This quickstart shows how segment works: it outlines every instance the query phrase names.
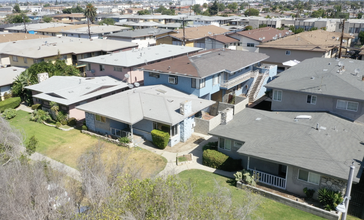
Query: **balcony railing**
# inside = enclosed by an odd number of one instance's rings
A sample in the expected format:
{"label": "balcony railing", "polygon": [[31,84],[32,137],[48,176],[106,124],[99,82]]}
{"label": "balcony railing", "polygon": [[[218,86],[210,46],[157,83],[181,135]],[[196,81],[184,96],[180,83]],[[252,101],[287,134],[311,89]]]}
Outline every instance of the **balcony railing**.
{"label": "balcony railing", "polygon": [[221,88],[230,89],[230,88],[235,86],[249,79],[258,75],[259,74],[259,70],[254,70],[256,71],[251,71],[243,74],[239,76],[235,77],[231,79],[225,80],[223,80],[220,86]]}
{"label": "balcony railing", "polygon": [[282,189],[286,189],[286,179],[260,171],[249,169],[251,172],[252,170],[255,177],[258,181],[259,182],[276,187]]}

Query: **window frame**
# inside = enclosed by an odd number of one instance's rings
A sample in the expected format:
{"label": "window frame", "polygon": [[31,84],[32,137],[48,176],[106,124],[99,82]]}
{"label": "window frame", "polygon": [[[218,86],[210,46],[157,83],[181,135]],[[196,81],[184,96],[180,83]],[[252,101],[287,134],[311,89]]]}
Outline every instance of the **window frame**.
{"label": "window frame", "polygon": [[178,124],[177,124],[173,126],[170,126],[170,137],[174,137],[174,136],[178,135]]}
{"label": "window frame", "polygon": [[[272,98],[273,101],[277,101],[281,102],[283,99],[283,91],[281,90],[275,90],[274,88]],[[277,93],[280,92],[280,99],[277,99],[277,97],[275,97],[276,92]]]}
{"label": "window frame", "polygon": [[290,50],[286,50],[285,53],[285,55],[289,56],[290,54],[291,56],[291,51]]}
{"label": "window frame", "polygon": [[213,74],[213,80],[212,78],[213,84],[213,86],[216,85],[220,84],[219,83],[219,77],[216,73],[214,76]]}
{"label": "window frame", "polygon": [[[219,148],[227,151],[231,151],[231,150],[233,146],[232,140],[231,139],[223,138],[219,138],[219,146],[218,146]],[[230,148],[226,148],[228,140],[229,142],[230,140]]]}
{"label": "window frame", "polygon": [[[317,101],[317,96],[315,95],[307,95],[306,103],[308,104],[315,105],[316,105]],[[314,98],[314,103],[313,100],[313,96]]]}
{"label": "window frame", "polygon": [[117,72],[122,72],[123,71],[122,67],[116,66],[114,66],[114,71]]}
{"label": "window frame", "polygon": [[[121,129],[113,128],[115,127],[110,127],[110,133],[115,136],[120,137],[121,137]],[[117,134],[117,132],[118,130],[120,135]],[[114,134],[113,132],[114,129]]]}
{"label": "window frame", "polygon": [[199,89],[204,88],[206,86],[206,82],[205,78],[203,78],[199,80]]}
{"label": "window frame", "polygon": [[106,117],[99,115],[96,114],[95,116],[95,120],[101,122],[102,123],[106,123]]}
{"label": "window frame", "polygon": [[[168,83],[170,84],[177,85],[178,83],[178,76],[168,76]],[[173,82],[169,81],[173,79]]]}
{"label": "window frame", "polygon": [[[313,172],[301,169],[298,169],[297,178],[298,180],[306,182],[314,185],[318,185],[320,184],[321,176],[320,174]],[[300,179],[300,171],[307,172],[307,180],[303,179]],[[318,177],[318,183],[314,182],[311,180],[310,179],[310,174],[315,175],[319,176]],[[312,176],[311,177],[312,179]]]}
{"label": "window frame", "polygon": [[191,88],[197,88],[197,86],[198,82],[197,84],[197,79],[193,78],[191,78]]}
{"label": "window frame", "polygon": [[105,70],[105,65],[103,64],[99,64],[99,68],[100,72],[106,71]]}
{"label": "window frame", "polygon": [[18,62],[18,57],[16,56],[12,56],[12,61],[14,62]]}
{"label": "window frame", "polygon": [[23,60],[25,64],[29,63],[27,62],[27,58],[25,57],[24,56]]}
{"label": "window frame", "polygon": [[[359,108],[359,104],[360,103],[351,101],[343,100],[338,99],[336,105],[336,109],[345,110],[355,112],[357,112]],[[348,109],[349,103],[354,104],[356,104],[356,110]],[[345,104],[345,108],[341,108],[341,106],[339,109],[338,104],[340,102],[344,102]]]}
{"label": "window frame", "polygon": [[160,74],[158,73],[149,72],[149,77],[160,78]]}
{"label": "window frame", "polygon": [[255,47],[255,44],[253,43],[247,43],[247,47]]}

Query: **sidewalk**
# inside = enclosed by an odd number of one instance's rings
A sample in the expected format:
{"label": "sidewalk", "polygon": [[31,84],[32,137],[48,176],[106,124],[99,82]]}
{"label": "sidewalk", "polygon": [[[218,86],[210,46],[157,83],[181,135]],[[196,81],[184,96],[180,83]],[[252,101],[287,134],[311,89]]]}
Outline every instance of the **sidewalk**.
{"label": "sidewalk", "polygon": [[[167,152],[167,151],[155,148],[149,141],[144,141],[143,143],[139,143],[139,147],[150,151],[160,155],[167,159],[167,163],[165,168],[158,174],[159,176],[170,175],[174,175],[186,170],[190,170],[195,169],[204,170],[210,172],[227,177],[231,178],[235,177],[232,175],[236,172],[231,172],[219,170],[209,167],[202,165],[202,155],[203,151],[202,149],[204,145],[208,143],[217,141],[217,139],[211,136],[195,133],[193,134],[199,136],[205,139],[205,140],[196,146],[191,148],[187,151],[176,153]],[[193,158],[193,162],[189,164],[184,164],[177,167],[176,161],[176,157],[179,156],[188,154],[192,152]]]}
{"label": "sidewalk", "polygon": [[28,106],[23,103],[25,102],[23,102],[16,108],[17,112],[19,110],[25,111],[31,113],[34,111],[33,109],[32,111],[31,107],[28,107]]}

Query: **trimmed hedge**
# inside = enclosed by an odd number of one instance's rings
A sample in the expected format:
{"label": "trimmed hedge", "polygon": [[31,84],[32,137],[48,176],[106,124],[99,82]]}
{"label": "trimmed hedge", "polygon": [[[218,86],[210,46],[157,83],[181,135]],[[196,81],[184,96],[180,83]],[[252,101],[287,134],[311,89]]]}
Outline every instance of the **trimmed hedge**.
{"label": "trimmed hedge", "polygon": [[207,143],[207,144],[203,146],[203,151],[204,151],[208,149],[215,150],[217,150],[218,142],[211,142]]}
{"label": "trimmed hedge", "polygon": [[170,136],[169,133],[155,129],[151,131],[151,133],[154,146],[155,144],[158,148],[162,149],[165,149],[168,144]]}
{"label": "trimmed hedge", "polygon": [[227,171],[237,171],[242,169],[241,164],[241,160],[235,160],[232,158],[220,152],[215,150],[208,149],[203,151],[203,165],[205,165],[213,168],[222,170]]}
{"label": "trimmed hedge", "polygon": [[32,110],[41,109],[41,104],[35,104],[31,106],[31,108]]}
{"label": "trimmed hedge", "polygon": [[68,121],[68,125],[72,127],[75,126],[76,126],[77,122],[76,118],[72,117],[73,118],[69,118]]}
{"label": "trimmed hedge", "polygon": [[14,98],[10,98],[5,100],[1,102],[0,103],[0,112],[3,112],[4,110],[9,108],[14,109],[19,106],[21,102],[21,98],[19,97],[12,97]]}

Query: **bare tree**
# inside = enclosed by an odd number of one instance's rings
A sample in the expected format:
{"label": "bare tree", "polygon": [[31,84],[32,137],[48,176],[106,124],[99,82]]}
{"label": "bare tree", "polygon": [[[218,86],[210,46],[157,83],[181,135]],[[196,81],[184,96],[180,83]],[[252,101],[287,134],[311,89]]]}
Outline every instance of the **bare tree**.
{"label": "bare tree", "polygon": [[0,164],[4,166],[5,165],[16,158],[20,156],[21,152],[25,149],[23,144],[25,139],[23,134],[18,130],[12,127],[4,118],[0,117]]}

